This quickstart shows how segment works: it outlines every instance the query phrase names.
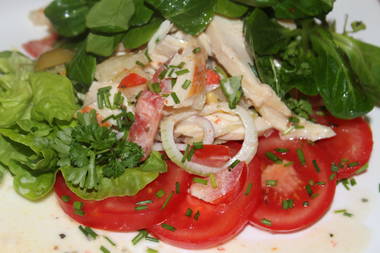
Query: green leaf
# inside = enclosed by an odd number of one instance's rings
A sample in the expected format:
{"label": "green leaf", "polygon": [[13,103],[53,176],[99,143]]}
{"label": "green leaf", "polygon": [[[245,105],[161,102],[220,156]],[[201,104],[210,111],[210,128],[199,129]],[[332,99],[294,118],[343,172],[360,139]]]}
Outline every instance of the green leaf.
{"label": "green leaf", "polygon": [[82,33],[86,30],[85,18],[89,11],[89,6],[86,0],[55,0],[49,4],[45,10],[45,14],[51,22],[58,33],[59,34],[65,37],[73,37],[78,35]]}
{"label": "green leaf", "polygon": [[129,22],[133,15],[135,11],[135,6],[133,0],[101,0],[92,7],[88,14],[86,18],[86,23],[87,27],[94,31],[98,32],[109,33],[116,33],[126,31],[129,27]]}
{"label": "green leaf", "polygon": [[6,167],[4,167],[0,162],[0,185],[2,182],[2,178],[3,180],[4,174],[5,174],[7,170]]}
{"label": "green leaf", "polygon": [[290,0],[286,0],[282,1],[278,0],[278,3],[274,6],[275,16],[281,19],[297,19],[311,17],[319,17],[324,16],[332,10],[335,0],[302,0],[298,1]]}
{"label": "green leaf", "polygon": [[96,57],[86,52],[85,49],[84,45],[81,45],[77,50],[75,55],[71,61],[67,66],[68,77],[72,80],[74,80],[83,85],[88,89],[92,82],[94,78],[96,69]]}
{"label": "green leaf", "polygon": [[172,22],[181,30],[192,35],[196,35],[203,31],[211,21],[214,15],[214,11],[216,0],[189,0],[185,1],[181,0],[147,0],[146,2],[151,5],[161,13],[164,17]]}
{"label": "green leaf", "polygon": [[161,153],[160,153],[156,151],[152,151],[150,155],[144,162],[140,167],[141,172],[142,171],[151,172],[158,172],[163,173],[167,172],[167,163],[163,161]]}
{"label": "green leaf", "polygon": [[221,86],[222,90],[228,101],[229,107],[231,109],[235,109],[237,104],[238,104],[243,94],[242,88],[241,87],[241,83],[242,77],[240,76],[241,77],[234,76],[234,77],[222,79],[221,82]]}
{"label": "green leaf", "polygon": [[147,43],[153,35],[156,32],[163,20],[164,19],[162,19],[158,17],[154,17],[149,23],[140,27],[130,28],[123,39],[123,42],[124,46],[128,49],[133,49],[138,48],[143,45]]}
{"label": "green leaf", "polygon": [[215,12],[218,14],[231,18],[238,18],[242,16],[248,11],[248,7],[247,6],[236,3],[230,0],[217,0],[215,8]]}
{"label": "green leaf", "polygon": [[135,8],[135,12],[133,16],[130,21],[130,25],[133,26],[140,26],[148,23],[151,19],[154,12],[154,11],[149,8],[144,4],[144,0],[134,0]]}
{"label": "green leaf", "polygon": [[295,36],[299,31],[292,31],[279,25],[275,20],[270,19],[268,15],[262,10],[257,8],[245,19],[244,26],[244,32],[246,40],[250,50],[255,54],[262,55],[270,55],[278,53],[281,50],[286,48],[291,38]]}
{"label": "green leaf", "polygon": [[56,74],[45,72],[40,72],[31,74],[30,81],[33,93],[33,106],[31,111],[32,119],[39,121],[47,121],[50,125],[55,120],[70,121],[78,108],[72,85],[69,79],[63,76]]}
{"label": "green leaf", "polygon": [[350,65],[358,78],[361,86],[373,103],[380,105],[380,48],[370,44],[360,41],[348,36],[334,33],[333,35],[334,41],[347,57],[349,61]]}
{"label": "green leaf", "polygon": [[373,104],[361,86],[353,76],[349,64],[345,63],[345,58],[339,53],[330,33],[322,28],[319,28],[312,34],[311,39],[314,51],[318,54],[317,59],[314,66],[313,66],[315,82],[318,86],[319,93],[321,95],[328,110],[336,117],[349,119],[364,115],[373,109]]}
{"label": "green leaf", "polygon": [[255,7],[269,7],[273,6],[278,3],[278,0],[234,0],[237,2]]}
{"label": "green leaf", "polygon": [[103,35],[92,33],[90,33],[87,38],[86,45],[86,50],[88,53],[92,53],[101,56],[107,57],[112,55],[119,42],[120,42],[122,38],[122,34],[114,35]]}

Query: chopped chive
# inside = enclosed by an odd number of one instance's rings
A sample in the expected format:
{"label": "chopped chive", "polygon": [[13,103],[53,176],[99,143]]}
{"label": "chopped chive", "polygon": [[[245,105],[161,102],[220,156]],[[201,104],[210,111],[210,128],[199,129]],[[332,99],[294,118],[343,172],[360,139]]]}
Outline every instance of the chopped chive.
{"label": "chopped chive", "polygon": [[138,234],[132,239],[132,244],[135,245],[148,235],[148,232],[147,231],[143,229],[144,230],[139,230]]}
{"label": "chopped chive", "polygon": [[329,177],[329,181],[330,179],[331,181],[335,179],[336,175],[336,173],[332,173]]}
{"label": "chopped chive", "polygon": [[145,67],[145,64],[144,64],[140,61],[137,60],[135,63],[137,65],[142,66],[140,67]]}
{"label": "chopped chive", "polygon": [[98,234],[89,227],[86,226],[84,227],[80,225],[79,227],[78,227],[81,232],[88,238],[91,239],[89,238],[96,239],[98,235]]}
{"label": "chopped chive", "polygon": [[70,197],[66,195],[62,195],[61,197],[62,201],[66,202],[70,201]]}
{"label": "chopped chive", "polygon": [[175,72],[177,76],[180,76],[186,74],[190,72],[188,69],[181,69],[183,70],[179,70]]}
{"label": "chopped chive", "polygon": [[300,119],[298,117],[292,116],[288,118],[288,121],[292,123],[296,124],[300,122]]}
{"label": "chopped chive", "polygon": [[323,116],[326,114],[322,111],[316,111],[315,113],[319,116]]}
{"label": "chopped chive", "polygon": [[202,149],[203,147],[203,142],[194,142],[193,145],[194,149]]}
{"label": "chopped chive", "polygon": [[266,152],[265,154],[268,159],[278,164],[281,164],[283,162],[282,159],[281,159],[274,154],[275,153],[270,152]]}
{"label": "chopped chive", "polygon": [[363,165],[360,169],[355,172],[356,176],[357,175],[367,170],[368,168],[368,163],[367,163]]}
{"label": "chopped chive", "polygon": [[178,66],[177,64],[177,68],[181,69],[182,68],[185,66],[185,62],[181,62]]}
{"label": "chopped chive", "polygon": [[353,214],[346,212],[342,214],[345,216],[350,217],[354,216],[353,215]]}
{"label": "chopped chive", "polygon": [[319,173],[321,170],[319,166],[318,165],[316,160],[312,160],[312,163],[314,167],[316,169],[316,173],[317,171]]}
{"label": "chopped chive", "polygon": [[351,217],[353,216],[353,214],[346,211],[348,210],[344,209],[338,209],[340,210],[335,210],[334,213],[339,214],[340,213],[344,215],[344,216]]}
{"label": "chopped chive", "polygon": [[356,178],[351,178],[350,181],[351,186],[355,186],[357,183],[355,179]]}
{"label": "chopped chive", "polygon": [[188,161],[192,161],[191,160],[195,152],[195,150],[194,146],[192,146],[188,154],[187,159]]}
{"label": "chopped chive", "polygon": [[193,177],[192,180],[193,182],[201,184],[206,185],[208,184],[208,180],[201,178],[197,177]]}
{"label": "chopped chive", "polygon": [[[171,67],[170,71],[169,71],[167,76],[170,78],[170,76],[171,78],[174,71],[173,67],[172,69]],[[172,87],[173,87],[173,86],[172,85]]]}
{"label": "chopped chive", "polygon": [[148,52],[148,50],[145,50],[144,54],[148,61],[148,62],[152,62],[152,60]]}
{"label": "chopped chive", "polygon": [[349,183],[350,182],[346,179],[344,179],[340,181],[346,189],[346,190],[350,190]]}
{"label": "chopped chive", "polygon": [[308,181],[308,184],[312,186],[316,183],[313,182],[315,181],[311,179],[311,180]]}
{"label": "chopped chive", "polygon": [[301,149],[296,149],[296,152],[299,160],[302,165],[305,165],[306,163],[306,162],[303,150]]}
{"label": "chopped chive", "polygon": [[340,210],[335,210],[334,213],[342,213],[346,212],[346,209],[338,209]]}
{"label": "chopped chive", "polygon": [[173,190],[166,199],[161,208],[162,209],[164,209],[167,205],[171,199],[174,193]]}
{"label": "chopped chive", "polygon": [[303,207],[309,207],[309,205],[310,205],[308,201],[304,201],[303,203]]}
{"label": "chopped chive", "polygon": [[163,228],[173,232],[177,229],[176,228],[168,224],[164,223],[162,223],[161,226]]}
{"label": "chopped chive", "polygon": [[191,85],[191,81],[189,80],[185,80],[183,84],[182,83],[182,88],[185,89],[186,89]]}
{"label": "chopped chive", "polygon": [[180,192],[180,184],[181,183],[177,182],[175,184],[175,190],[176,194],[179,194]]}
{"label": "chopped chive", "polygon": [[108,249],[103,246],[101,246],[100,249],[103,253],[111,253]]}
{"label": "chopped chive", "polygon": [[81,216],[84,216],[85,213],[84,212],[82,209],[84,204],[83,203],[78,201],[74,201],[73,205],[74,213]]}
{"label": "chopped chive", "polygon": [[198,47],[192,50],[194,51],[191,51],[195,54],[199,53],[201,50],[201,49],[202,48]]}
{"label": "chopped chive", "polygon": [[135,210],[140,211],[140,210],[144,210],[148,209],[148,206],[146,205],[139,205],[141,206],[137,206],[136,205]]}
{"label": "chopped chive", "polygon": [[149,253],[158,253],[158,250],[156,250],[151,248],[147,248],[146,252]]}
{"label": "chopped chive", "polygon": [[351,167],[349,168],[354,167],[359,165],[359,162],[352,162],[348,164],[348,167]]}
{"label": "chopped chive", "polygon": [[286,199],[288,200],[283,200],[282,203],[282,208],[285,210],[290,209],[294,207],[294,203],[292,199]]}
{"label": "chopped chive", "polygon": [[176,78],[172,78],[171,81],[171,86],[172,88],[176,85],[177,81],[177,79]]}
{"label": "chopped chive", "polygon": [[159,242],[159,239],[154,237],[148,236],[146,236],[145,239],[146,240],[154,242]]}
{"label": "chopped chive", "polygon": [[186,213],[185,211],[185,216],[190,217],[191,217],[191,216],[193,212],[194,211],[190,208],[187,208]]}
{"label": "chopped chive", "polygon": [[187,143],[186,148],[181,161],[183,164],[187,159],[188,161],[189,151],[190,153],[190,148],[191,148],[189,144],[188,145]]}
{"label": "chopped chive", "polygon": [[111,105],[109,97],[111,96],[110,91],[112,88],[111,86],[108,86],[98,89],[97,94],[97,101],[98,107],[99,109],[103,109],[104,107],[109,108],[111,108]]}
{"label": "chopped chive", "polygon": [[240,162],[239,158],[238,160],[237,158],[229,167],[229,169],[232,169],[237,166]]}
{"label": "chopped chive", "polygon": [[249,183],[245,192],[244,195],[248,196],[250,194],[253,184],[251,183]]}
{"label": "chopped chive", "polygon": [[326,183],[321,181],[317,182],[316,181],[316,185],[326,185]]}
{"label": "chopped chive", "polygon": [[146,200],[138,202],[134,203],[137,205],[144,205],[153,203],[153,201],[151,200]]}
{"label": "chopped chive", "polygon": [[265,218],[263,218],[262,220],[261,218],[261,223],[265,225],[270,226],[272,225],[272,222],[269,220]]}
{"label": "chopped chive", "polygon": [[112,246],[116,246],[116,243],[112,241],[109,237],[105,236],[103,236]]}
{"label": "chopped chive", "polygon": [[113,109],[115,109],[120,108],[124,101],[124,97],[122,95],[120,91],[119,91],[114,95],[113,102]]}
{"label": "chopped chive", "polygon": [[180,102],[180,101],[176,93],[174,92],[173,92],[170,94],[175,104],[179,104]]}
{"label": "chopped chive", "polygon": [[306,128],[302,125],[294,125],[294,128],[297,129],[303,129]]}
{"label": "chopped chive", "polygon": [[274,150],[280,153],[285,153],[289,151],[289,149],[285,148],[277,148]]}
{"label": "chopped chive", "polygon": [[194,218],[194,219],[198,221],[198,220],[200,216],[200,211],[199,210],[195,213]]}
{"label": "chopped chive", "polygon": [[270,186],[273,187],[277,185],[277,180],[266,180],[265,182],[266,186]]}
{"label": "chopped chive", "polygon": [[332,163],[331,166],[331,170],[332,172],[336,172],[340,169],[339,168],[335,163]]}
{"label": "chopped chive", "polygon": [[168,72],[168,70],[166,69],[162,71],[161,72],[158,76],[160,80],[164,79],[166,75]]}
{"label": "chopped chive", "polygon": [[286,163],[283,165],[286,167],[293,165],[295,163],[292,161],[290,161]]}
{"label": "chopped chive", "polygon": [[310,185],[308,183],[305,187],[307,192],[310,197],[312,197],[313,193],[313,192]]}
{"label": "chopped chive", "polygon": [[158,94],[159,93],[161,92],[160,84],[157,82],[153,83],[148,84],[148,86],[149,90],[153,92]]}
{"label": "chopped chive", "polygon": [[213,173],[211,174],[210,174],[209,178],[211,187],[214,189],[216,189],[218,187],[215,174]]}

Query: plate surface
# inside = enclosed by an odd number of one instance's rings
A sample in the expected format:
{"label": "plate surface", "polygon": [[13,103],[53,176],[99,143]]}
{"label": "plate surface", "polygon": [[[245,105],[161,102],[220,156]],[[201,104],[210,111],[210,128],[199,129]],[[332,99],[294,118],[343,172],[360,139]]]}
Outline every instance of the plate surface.
{"label": "plate surface", "polygon": [[[329,213],[313,227],[298,233],[283,235],[273,235],[248,227],[236,238],[230,242],[217,248],[203,251],[191,251],[179,249],[160,243],[143,242],[134,247],[131,243],[134,233],[110,233],[98,230],[99,235],[106,235],[116,243],[116,247],[111,246],[103,236],[91,241],[87,240],[79,230],[78,225],[67,217],[60,209],[53,194],[46,199],[38,203],[33,203],[19,197],[13,190],[9,174],[0,185],[0,239],[0,253],[50,253],[54,252],[71,253],[92,253],[101,252],[99,246],[103,245],[113,253],[122,252],[145,252],[148,247],[167,253],[174,252],[217,252],[296,253],[300,252],[317,253],[378,253],[380,248],[380,196],[379,190],[380,176],[378,169],[380,162],[380,109],[376,109],[368,115],[373,131],[375,144],[368,172],[356,178],[358,184],[349,191],[345,190],[342,185],[338,186],[336,197]],[[46,32],[46,28],[33,26],[28,17],[29,12],[47,4],[50,0],[15,0],[9,1],[1,0],[0,5],[0,50],[19,49],[21,44],[31,39],[41,38]],[[380,24],[380,0],[338,0],[330,17],[337,19],[337,27],[342,27],[346,13],[349,21],[360,20],[366,22],[367,30],[359,32],[354,36],[380,46],[380,34],[377,29]],[[354,214],[351,218],[333,212],[338,209],[345,209]],[[369,202],[362,202],[363,197]]]}

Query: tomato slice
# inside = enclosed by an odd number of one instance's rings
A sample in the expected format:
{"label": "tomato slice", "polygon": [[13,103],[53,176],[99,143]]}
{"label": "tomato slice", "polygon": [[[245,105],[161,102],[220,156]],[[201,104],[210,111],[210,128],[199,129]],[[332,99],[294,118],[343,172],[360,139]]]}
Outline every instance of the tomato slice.
{"label": "tomato slice", "polygon": [[[223,202],[216,204],[210,204],[189,195],[178,206],[167,218],[165,221],[160,224],[155,225],[148,229],[151,233],[163,241],[179,247],[193,249],[210,248],[221,244],[233,238],[246,224],[249,216],[256,207],[258,203],[258,195],[260,197],[259,176],[256,172],[260,170],[261,162],[257,157],[248,166],[244,165],[244,170],[241,177],[240,183],[235,186],[238,188],[236,195],[227,202]],[[191,215],[188,213],[192,211]]]}
{"label": "tomato slice", "polygon": [[[81,199],[69,190],[65,184],[63,177],[59,174],[55,186],[55,191],[59,201],[60,206],[63,208],[64,212],[80,223],[90,227],[114,231],[134,231],[152,226],[164,220],[167,215],[173,212],[176,207],[184,198],[190,182],[190,175],[178,167],[173,163],[168,161],[168,172],[160,175],[159,177],[136,195],[131,197],[114,197],[99,201],[90,201]],[[74,212],[73,204],[76,200],[83,203],[84,216],[80,216]],[[146,205],[147,209],[136,210],[136,207]],[[69,201],[65,202],[61,196],[69,196]],[[144,201],[150,201],[151,199],[152,203],[147,203],[135,204]],[[179,187],[179,194],[176,187],[176,182]],[[162,196],[156,192],[166,193]],[[169,201],[165,204],[169,198]]]}
{"label": "tomato slice", "polygon": [[208,69],[206,71],[206,83],[207,85],[216,84],[220,84],[220,77],[214,70]]}
{"label": "tomato slice", "polygon": [[336,133],[335,137],[319,141],[318,144],[320,146],[325,150],[330,153],[335,164],[339,168],[337,174],[337,180],[348,178],[358,174],[359,169],[363,167],[369,160],[373,146],[373,139],[371,130],[368,123],[362,118],[358,118],[350,120],[337,119],[331,116],[318,117],[318,121],[330,125]]}
{"label": "tomato slice", "polygon": [[147,83],[148,80],[145,78],[135,73],[130,73],[122,79],[118,87],[119,88],[125,88],[138,86],[143,84]]}
{"label": "tomato slice", "polygon": [[194,162],[204,165],[209,166],[220,167],[224,165],[232,156],[232,152],[230,148],[228,146],[224,145],[203,145],[203,148],[199,149],[196,149],[193,156],[192,157],[191,161]]}
{"label": "tomato slice", "polygon": [[276,233],[283,232],[291,232],[303,229],[311,225],[317,221],[326,213],[333,199],[336,186],[336,182],[335,178],[332,174],[329,163],[330,157],[317,146],[304,141],[297,141],[281,140],[276,132],[268,137],[260,139],[258,152],[256,156],[262,159],[265,165],[261,171],[257,172],[261,174],[261,179],[262,195],[259,207],[252,214],[250,220],[252,225],[261,229]]}

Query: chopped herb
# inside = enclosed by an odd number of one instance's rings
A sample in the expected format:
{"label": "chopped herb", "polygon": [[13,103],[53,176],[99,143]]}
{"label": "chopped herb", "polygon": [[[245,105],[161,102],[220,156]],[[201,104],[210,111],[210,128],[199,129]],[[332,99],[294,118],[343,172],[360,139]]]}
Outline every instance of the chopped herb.
{"label": "chopped herb", "polygon": [[269,220],[265,218],[263,218],[262,220],[261,218],[261,223],[265,225],[270,226],[272,225],[272,222]]}
{"label": "chopped herb", "polygon": [[216,189],[218,187],[215,174],[211,173],[213,174],[210,174],[209,178],[211,187],[214,189]]}
{"label": "chopped herb", "polygon": [[103,253],[111,253],[108,249],[103,246],[101,246],[100,249]]}
{"label": "chopped herb", "polygon": [[105,236],[103,236],[112,246],[116,246],[116,243],[112,241],[109,237]]}
{"label": "chopped herb", "polygon": [[145,64],[144,64],[140,61],[137,60],[136,63],[136,65],[138,65],[142,67],[145,67]]}
{"label": "chopped herb", "polygon": [[288,118],[288,121],[294,124],[298,124],[300,121],[300,119],[298,117],[292,116]]}
{"label": "chopped herb", "polygon": [[286,167],[293,165],[295,163],[292,161],[290,161],[286,163],[283,165]]}
{"label": "chopped herb", "polygon": [[135,245],[148,235],[148,232],[147,231],[143,229],[144,230],[139,230],[138,234],[132,239],[132,244]]}
{"label": "chopped herb", "polygon": [[203,146],[203,142],[194,142],[193,145],[194,149],[201,149],[205,146]]}
{"label": "chopped herb", "polygon": [[163,228],[173,232],[177,229],[176,228],[168,224],[164,223],[162,223],[161,226]]}
{"label": "chopped herb", "polygon": [[180,76],[186,74],[190,72],[188,69],[181,69],[183,70],[179,70],[175,72],[177,76]]}
{"label": "chopped herb", "polygon": [[122,105],[124,101],[124,97],[123,97],[121,92],[119,91],[114,95],[113,102],[113,109],[116,109],[121,108]]}
{"label": "chopped herb", "polygon": [[148,62],[152,62],[152,60],[148,52],[148,50],[145,50],[144,54],[148,61]]}
{"label": "chopped herb", "polygon": [[359,162],[352,162],[348,164],[348,166],[349,168],[354,167],[359,165]]}
{"label": "chopped herb", "polygon": [[199,210],[195,213],[194,218],[196,220],[198,220],[200,216],[200,211]]}
{"label": "chopped herb", "polygon": [[189,160],[191,159],[188,159],[190,151],[190,147],[191,148],[189,144],[187,144],[186,147],[184,154],[181,161],[183,163],[187,160],[191,161]]}
{"label": "chopped herb", "polygon": [[344,215],[344,216],[351,217],[354,215],[346,211],[348,210],[345,209],[338,209],[340,210],[335,210],[334,213],[339,214],[340,213]]}
{"label": "chopped herb", "polygon": [[289,209],[290,209],[294,207],[294,201],[291,199],[286,199],[288,200],[283,200],[282,203],[282,208],[286,210]]}
{"label": "chopped herb", "polygon": [[316,181],[316,185],[326,185],[326,183],[321,181],[317,182]]}
{"label": "chopped herb", "polygon": [[160,198],[164,196],[165,195],[165,191],[161,189],[158,191],[157,191],[155,195],[156,195],[156,197]]}
{"label": "chopped herb", "polygon": [[332,172],[336,172],[340,169],[339,168],[335,163],[332,163],[331,166],[331,170]]}
{"label": "chopped herb", "polygon": [[137,202],[134,204],[138,205],[142,205],[154,203],[153,202],[152,200],[145,200],[143,201]]}
{"label": "chopped herb", "polygon": [[351,178],[350,181],[351,186],[355,186],[357,183],[355,179],[356,178]]}
{"label": "chopped herb", "polygon": [[306,162],[303,150],[301,149],[296,149],[296,151],[298,158],[300,162],[303,166],[307,163]]}
{"label": "chopped herb", "polygon": [[176,93],[174,92],[173,92],[170,94],[175,104],[179,104],[180,102],[180,101]]}
{"label": "chopped herb", "polygon": [[284,148],[277,148],[274,150],[280,153],[287,153],[289,150],[290,149]]}
{"label": "chopped herb", "polygon": [[83,203],[83,202],[78,201],[74,201],[73,205],[74,213],[78,215],[82,216],[84,215],[84,211],[82,209],[84,204]]}
{"label": "chopped herb", "polygon": [[234,76],[234,77],[222,79],[220,84],[221,84],[222,91],[226,98],[227,98],[229,107],[231,109],[235,109],[241,98],[243,94],[243,89],[242,91],[241,83],[242,77],[240,76],[241,77]]}
{"label": "chopped herb", "polygon": [[161,78],[161,80],[165,78],[167,73],[168,73],[168,70],[166,69],[162,71],[161,72],[158,76],[160,80]]}
{"label": "chopped herb", "polygon": [[251,183],[249,183],[245,192],[244,195],[248,196],[250,194],[253,184]]}
{"label": "chopped herb", "polygon": [[70,197],[66,195],[62,195],[61,198],[63,202],[67,202],[70,201]]}
{"label": "chopped herb", "polygon": [[171,81],[171,85],[172,89],[176,84],[177,82],[177,78],[172,78]]}
{"label": "chopped herb", "polygon": [[80,225],[79,227],[78,227],[83,234],[89,239],[96,239],[98,235],[98,234],[89,227],[86,226],[84,227]]}
{"label": "chopped herb", "polygon": [[331,180],[331,181],[335,179],[336,175],[336,173],[334,173],[329,176],[329,180]]}
{"label": "chopped herb", "polygon": [[161,208],[162,209],[164,209],[167,205],[171,199],[174,193],[173,190],[166,199]]}
{"label": "chopped herb", "polygon": [[312,197],[313,193],[313,192],[310,185],[308,183],[305,187],[307,192],[310,197]]}
{"label": "chopped herb", "polygon": [[157,93],[157,94],[161,92],[160,83],[156,82],[154,83],[152,83],[148,84],[148,86],[149,90],[155,93]]}
{"label": "chopped herb", "polygon": [[194,51],[191,51],[195,54],[199,53],[201,50],[201,49],[202,48],[198,47],[192,50]]}
{"label": "chopped herb", "polygon": [[135,210],[140,211],[140,210],[144,210],[148,209],[148,206],[146,205],[139,205],[141,206],[137,206],[136,205]]}
{"label": "chopped herb", "polygon": [[191,208],[187,208],[186,213],[185,211],[185,216],[190,217],[192,216],[193,210]]}
{"label": "chopped herb", "polygon": [[308,201],[304,201],[303,203],[303,207],[309,207],[309,205],[310,205]]}
{"label": "chopped herb", "polygon": [[241,160],[237,159],[228,167],[231,169],[232,169],[237,166],[240,162],[240,161]]}
{"label": "chopped herb", "polygon": [[277,185],[277,180],[266,180],[265,182],[266,186],[270,186],[273,187]]}
{"label": "chopped herb", "polygon": [[281,164],[283,162],[282,159],[277,156],[272,152],[266,152],[265,154],[268,159],[278,164]]}
{"label": "chopped herb", "polygon": [[197,177],[193,177],[192,180],[193,182],[201,184],[206,185],[208,184],[208,180],[201,178]]}
{"label": "chopped herb", "polygon": [[159,242],[159,239],[154,237],[148,236],[146,236],[145,239],[146,240],[154,242]]}
{"label": "chopped herb", "polygon": [[[170,71],[169,71],[167,76],[170,78],[170,76],[171,78],[174,71],[173,67],[172,69],[171,67]],[[174,87],[173,84],[172,87]]]}
{"label": "chopped herb", "polygon": [[147,248],[146,252],[149,253],[158,253],[158,250],[156,250],[151,248]]}
{"label": "chopped herb", "polygon": [[98,89],[97,94],[97,100],[98,108],[100,109],[107,108],[111,108],[110,97],[110,91],[112,87],[111,86],[108,86]]}
{"label": "chopped herb", "polygon": [[368,163],[367,163],[363,165],[360,169],[355,172],[356,176],[357,175],[367,170],[368,168]]}
{"label": "chopped herb", "polygon": [[312,163],[314,167],[316,169],[316,173],[317,171],[319,173],[321,170],[319,166],[318,165],[316,160],[312,160]]}
{"label": "chopped herb", "polygon": [[175,190],[176,194],[179,194],[180,192],[180,184],[181,183],[177,182],[175,184]]}

